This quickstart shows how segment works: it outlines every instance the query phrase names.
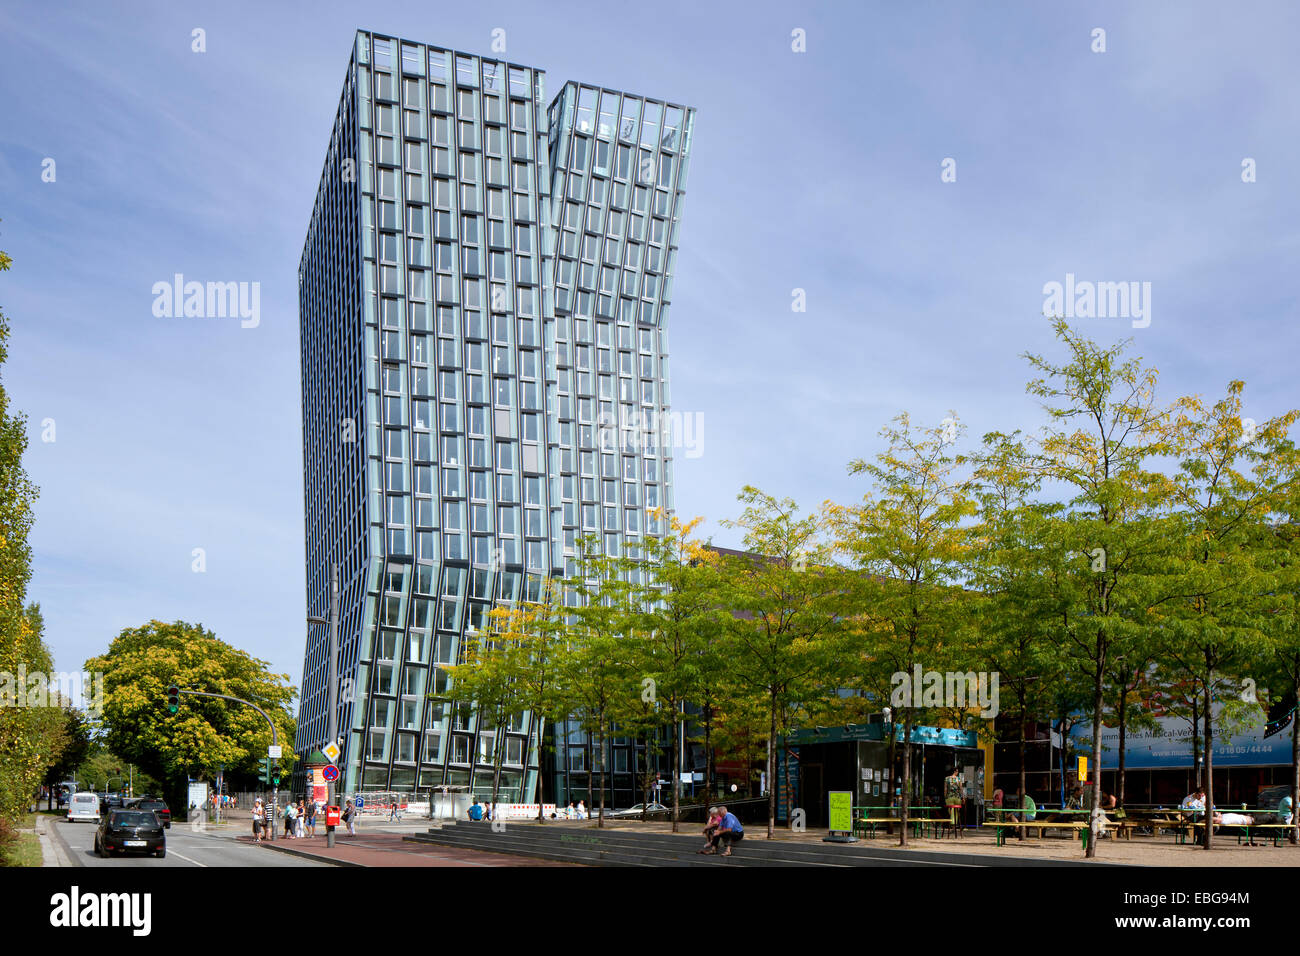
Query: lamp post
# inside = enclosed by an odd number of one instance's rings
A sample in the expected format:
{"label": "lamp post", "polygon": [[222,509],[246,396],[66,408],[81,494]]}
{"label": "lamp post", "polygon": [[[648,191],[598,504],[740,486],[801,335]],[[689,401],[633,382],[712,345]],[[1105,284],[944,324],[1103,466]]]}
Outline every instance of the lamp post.
{"label": "lamp post", "polygon": [[[308,616],[306,621],[323,625],[328,624],[330,641],[327,693],[327,734],[330,742],[337,744],[338,733],[337,726],[337,656],[339,597],[339,567],[335,563],[332,567],[330,598],[330,617],[327,623],[323,618]],[[334,806],[334,780],[327,780],[327,806]],[[334,847],[336,838],[334,827],[327,824],[326,831],[327,847]]]}

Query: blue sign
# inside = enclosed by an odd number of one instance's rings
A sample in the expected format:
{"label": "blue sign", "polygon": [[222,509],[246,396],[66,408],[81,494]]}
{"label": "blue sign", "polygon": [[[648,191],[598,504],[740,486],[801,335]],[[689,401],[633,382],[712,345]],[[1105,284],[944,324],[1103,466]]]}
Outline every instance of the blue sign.
{"label": "blue sign", "polygon": [[322,774],[323,778],[327,781],[333,781],[338,779],[339,775],[339,769],[335,766],[328,766],[323,769]]}
{"label": "blue sign", "polygon": [[358,809],[364,808],[364,800],[361,796],[357,796],[354,802],[354,806]]}
{"label": "blue sign", "polygon": [[[1212,760],[1217,767],[1246,766],[1289,766],[1291,762],[1290,724],[1295,712],[1281,719],[1242,731],[1229,737],[1215,737]],[[1127,731],[1125,741],[1125,769],[1191,768],[1193,760],[1192,731],[1189,721],[1161,715],[1158,728],[1153,731]],[[1102,769],[1118,769],[1118,729],[1102,725]],[[1072,727],[1070,738],[1074,749],[1091,754],[1091,721]],[[1201,739],[1202,759],[1205,742]]]}

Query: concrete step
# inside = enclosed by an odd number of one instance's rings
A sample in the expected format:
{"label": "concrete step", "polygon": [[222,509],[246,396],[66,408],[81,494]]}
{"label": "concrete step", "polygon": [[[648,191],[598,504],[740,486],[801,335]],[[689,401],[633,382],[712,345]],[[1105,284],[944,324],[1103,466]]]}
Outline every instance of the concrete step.
{"label": "concrete step", "polygon": [[700,855],[696,852],[704,841],[694,838],[636,834],[600,833],[538,833],[536,828],[518,826],[494,833],[485,825],[471,825],[445,828],[439,831],[407,838],[412,840],[488,851],[516,853],[554,859],[626,865],[718,866],[725,865],[845,866],[857,864],[841,855],[820,853],[817,849],[784,843],[778,846],[750,847],[743,842],[730,857]]}
{"label": "concrete step", "polygon": [[[418,839],[490,851],[518,853],[542,858],[612,865],[695,865],[880,867],[936,864],[950,866],[1024,866],[1024,861],[1011,855],[955,854],[937,850],[901,850],[882,841],[863,840],[851,845],[783,840],[767,841],[759,828],[752,830],[729,857],[697,855],[703,838],[689,829],[680,834],[599,829],[589,825],[539,824],[529,821],[509,821],[505,832],[491,832],[489,823],[455,821]],[[1070,866],[1069,861],[1037,860],[1035,866]]]}

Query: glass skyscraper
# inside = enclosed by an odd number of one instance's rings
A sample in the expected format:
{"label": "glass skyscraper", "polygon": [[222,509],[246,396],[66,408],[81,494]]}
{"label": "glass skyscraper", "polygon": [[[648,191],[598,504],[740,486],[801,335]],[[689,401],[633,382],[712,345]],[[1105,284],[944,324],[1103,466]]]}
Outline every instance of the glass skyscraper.
{"label": "glass skyscraper", "polygon": [[[299,274],[308,615],[328,617],[331,566],[340,567],[339,725],[343,792],[469,786],[486,793],[500,759],[503,802],[535,800],[539,774],[540,723],[521,712],[501,727],[483,726],[471,709],[440,700],[466,631],[482,627],[492,604],[537,598],[545,580],[572,572],[577,538],[597,534],[608,553],[658,529],[649,511],[673,508],[666,331],[693,120],[687,107],[571,82],[547,105],[542,70],[359,31],[347,73],[301,261]],[[318,750],[327,737],[328,632],[315,625],[308,632],[296,750]],[[568,756],[590,745],[562,733],[561,771],[594,759]]]}

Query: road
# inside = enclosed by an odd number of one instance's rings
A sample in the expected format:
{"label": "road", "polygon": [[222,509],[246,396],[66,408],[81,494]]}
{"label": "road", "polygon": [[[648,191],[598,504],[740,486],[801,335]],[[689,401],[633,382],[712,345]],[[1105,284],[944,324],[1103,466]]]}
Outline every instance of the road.
{"label": "road", "polygon": [[[91,867],[216,867],[239,866],[276,867],[312,867],[329,865],[234,840],[232,831],[211,827],[208,832],[193,831],[186,823],[175,823],[167,832],[167,855],[163,859],[141,855],[98,858],[93,851],[96,826],[89,823],[70,823],[58,819],[50,829],[61,839],[73,864]],[[241,825],[239,834],[246,832]]]}

